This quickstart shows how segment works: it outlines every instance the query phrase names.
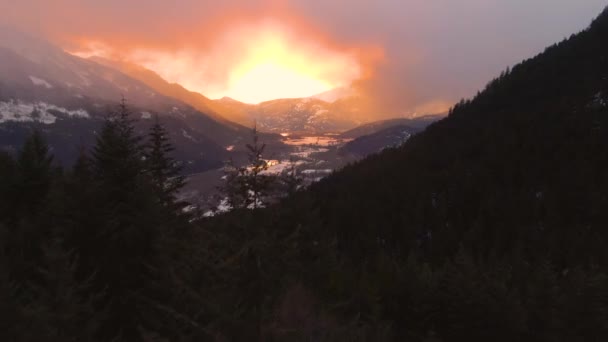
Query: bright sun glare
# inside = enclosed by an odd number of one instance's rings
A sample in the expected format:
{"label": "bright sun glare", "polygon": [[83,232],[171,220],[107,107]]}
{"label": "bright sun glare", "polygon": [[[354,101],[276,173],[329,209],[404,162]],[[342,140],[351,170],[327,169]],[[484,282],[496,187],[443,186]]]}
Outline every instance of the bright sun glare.
{"label": "bright sun glare", "polygon": [[241,101],[254,103],[279,98],[291,98],[309,96],[329,90],[335,87],[333,84],[317,79],[310,75],[307,75],[305,70],[290,69],[289,67],[269,62],[263,62],[246,71],[242,74],[237,74],[230,82],[230,88],[227,92],[228,96],[241,100]]}
{"label": "bright sun glare", "polygon": [[343,80],[330,78],[331,73],[336,74],[336,70],[352,67],[351,63],[343,57],[328,52],[316,47],[307,46],[290,40],[284,35],[275,31],[263,31],[246,49],[244,58],[231,70],[226,95],[243,101],[254,103],[277,98],[288,98],[309,96],[329,90],[342,85]]}
{"label": "bright sun glare", "polygon": [[[300,33],[298,36],[284,26],[273,22],[259,25],[233,27],[223,34],[217,35],[215,41],[205,48],[195,49],[191,47],[172,51],[157,49],[137,48],[122,57],[129,61],[153,70],[167,81],[178,83],[187,88],[212,98],[230,97],[243,102],[257,103],[273,99],[307,97],[339,87],[348,86],[360,76],[360,67],[356,57],[338,48],[324,45],[315,37]],[[92,42],[88,46],[88,50],[75,54],[87,57],[91,55],[110,56],[113,51],[104,44]]]}

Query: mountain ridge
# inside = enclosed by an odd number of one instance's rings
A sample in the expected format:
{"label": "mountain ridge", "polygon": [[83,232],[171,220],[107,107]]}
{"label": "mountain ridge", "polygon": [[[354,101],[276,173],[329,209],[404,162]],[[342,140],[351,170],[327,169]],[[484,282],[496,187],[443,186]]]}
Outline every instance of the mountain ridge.
{"label": "mountain ridge", "polygon": [[[0,41],[0,100],[3,110],[0,114],[3,133],[1,144],[13,150],[33,128],[43,129],[47,134],[51,144],[57,143],[56,150],[61,151],[58,159],[68,163],[76,157],[77,153],[66,153],[71,148],[61,148],[67,144],[73,146],[84,142],[91,143],[97,129],[107,113],[124,95],[137,118],[142,118],[141,129],[146,125],[145,121],[158,114],[168,127],[179,148],[178,156],[187,162],[189,170],[194,171],[220,166],[231,155],[225,148],[249,137],[250,132],[245,129],[222,123],[178,100],[164,95],[152,89],[142,82],[116,70],[64,52],[48,42],[3,29],[0,33],[4,39]],[[77,111],[87,112],[76,119],[70,114]]]}
{"label": "mountain ridge", "polygon": [[277,99],[262,102],[258,104],[249,104],[227,97],[220,99],[213,100],[197,92],[191,91],[178,84],[170,83],[153,71],[132,63],[110,60],[98,57],[92,57],[91,59],[121,71],[132,77],[141,81],[164,95],[177,98],[187,103],[201,111],[209,114],[215,119],[228,125],[236,123],[238,129],[243,127],[251,127],[256,123],[261,131],[270,133],[297,132],[313,134],[333,133],[353,128],[362,123],[370,120],[358,96],[353,96],[354,92],[346,88],[340,88],[310,97]]}

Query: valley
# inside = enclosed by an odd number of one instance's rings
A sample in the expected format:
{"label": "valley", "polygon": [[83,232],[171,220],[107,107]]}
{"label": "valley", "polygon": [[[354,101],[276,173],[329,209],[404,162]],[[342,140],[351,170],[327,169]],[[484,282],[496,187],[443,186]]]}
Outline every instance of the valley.
{"label": "valley", "polygon": [[[350,138],[343,138],[338,134],[309,135],[282,133],[280,141],[286,146],[282,150],[269,153],[264,157],[269,167],[261,174],[280,177],[294,168],[297,175],[301,180],[301,186],[306,187],[348,164],[357,161],[360,157],[352,155],[340,155],[340,149],[354,139]],[[187,184],[182,193],[182,199],[194,205],[189,209],[200,209],[208,216],[212,215],[210,210],[219,206],[224,199],[218,189],[225,181],[225,175],[222,168],[218,168],[199,173],[188,175]]]}

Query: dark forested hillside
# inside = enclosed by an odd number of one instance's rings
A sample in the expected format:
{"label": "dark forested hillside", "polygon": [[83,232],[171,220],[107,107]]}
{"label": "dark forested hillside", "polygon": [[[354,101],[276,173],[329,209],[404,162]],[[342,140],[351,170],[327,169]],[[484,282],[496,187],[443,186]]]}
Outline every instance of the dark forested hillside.
{"label": "dark forested hillside", "polygon": [[[303,270],[286,277],[305,284],[331,314],[352,319],[374,331],[387,327],[395,340],[483,341],[542,340],[548,341],[603,340],[608,337],[608,263],[607,198],[608,188],[608,44],[608,12],[604,12],[588,29],[503,73],[473,99],[459,103],[445,120],[437,122],[399,148],[387,150],[340,171],[265,213],[266,227],[231,214],[207,225],[220,225],[223,230],[267,229],[278,233],[299,235],[297,260],[269,259],[266,263],[281,264],[287,270]],[[290,256],[295,252],[286,247],[282,252]]]}
{"label": "dark forested hillside", "polygon": [[[608,341],[608,88],[608,9],[586,30],[505,72],[475,97],[455,105],[447,118],[433,124],[398,148],[388,149],[350,166],[268,208],[253,210],[242,208],[207,220],[183,213],[175,192],[183,185],[178,168],[160,122],[146,136],[139,135],[124,103],[105,122],[92,150],[83,152],[72,170],[57,169],[42,133],[33,134],[16,154],[0,153],[0,290],[0,331],[11,341],[448,341]],[[250,148],[254,163],[261,160],[257,140]],[[255,166],[248,180],[259,187],[258,170]]]}

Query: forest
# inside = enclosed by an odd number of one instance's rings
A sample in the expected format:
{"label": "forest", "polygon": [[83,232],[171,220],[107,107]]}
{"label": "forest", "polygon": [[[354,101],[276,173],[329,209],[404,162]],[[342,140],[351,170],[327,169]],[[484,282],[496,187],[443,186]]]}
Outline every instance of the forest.
{"label": "forest", "polygon": [[84,149],[73,167],[59,167],[41,132],[33,132],[18,153],[0,152],[0,333],[5,341],[550,341],[608,341],[608,72],[608,9],[588,29],[505,71],[472,99],[459,102],[446,117],[402,145],[352,164],[305,189],[298,189],[296,179],[285,181],[288,196],[264,208],[248,194],[263,196],[268,179],[258,178],[263,150],[256,140],[250,147],[252,168],[231,174],[240,182],[226,183],[235,210],[208,219],[185,211],[178,194],[185,181],[161,122],[157,121],[146,136],[136,134],[128,106],[124,101],[108,116],[92,150]]}

